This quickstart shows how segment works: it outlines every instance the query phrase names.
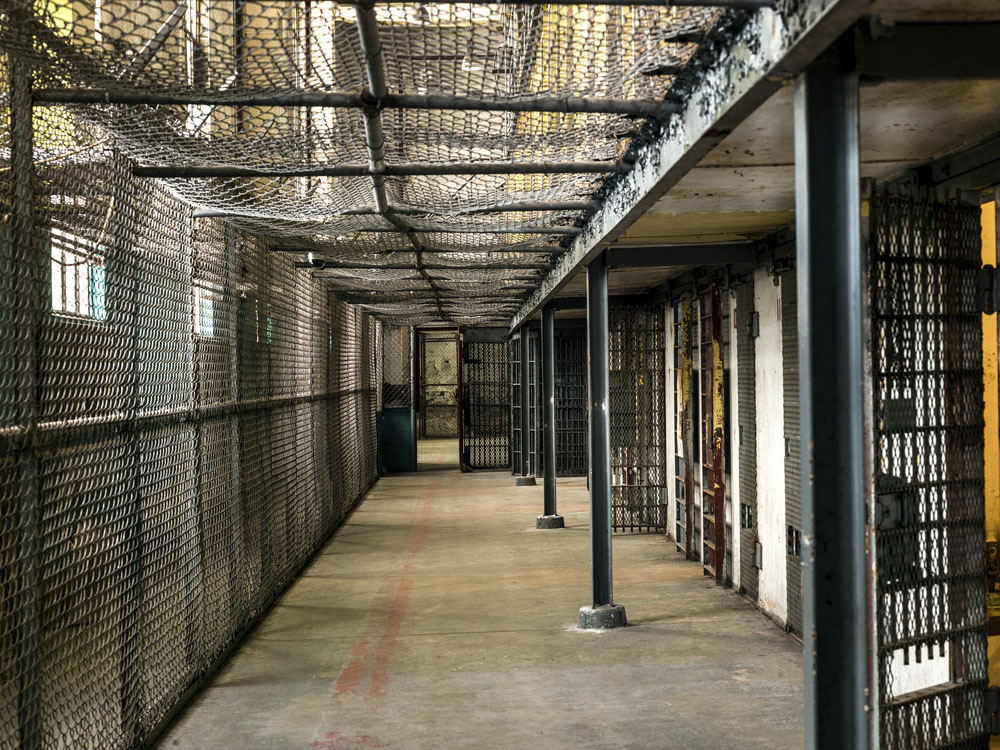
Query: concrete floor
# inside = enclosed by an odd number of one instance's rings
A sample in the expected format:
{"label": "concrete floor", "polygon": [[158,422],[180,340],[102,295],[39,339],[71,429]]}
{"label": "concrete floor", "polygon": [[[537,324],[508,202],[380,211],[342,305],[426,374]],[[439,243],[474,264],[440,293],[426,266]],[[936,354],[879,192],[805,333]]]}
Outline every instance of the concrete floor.
{"label": "concrete floor", "polygon": [[[700,565],[684,562],[662,535],[614,536],[615,600],[624,604],[633,627],[600,633],[575,630],[577,609],[589,601],[588,497],[582,479],[560,481],[559,505],[569,528],[538,532],[533,522],[541,507],[541,488],[516,488],[508,473],[461,474],[450,469],[383,478],[312,564],[222,670],[163,737],[160,748],[298,748],[316,750],[455,748],[685,748],[801,748],[801,647],[742,598],[702,577]],[[454,440],[421,444],[421,462],[450,462]]]}

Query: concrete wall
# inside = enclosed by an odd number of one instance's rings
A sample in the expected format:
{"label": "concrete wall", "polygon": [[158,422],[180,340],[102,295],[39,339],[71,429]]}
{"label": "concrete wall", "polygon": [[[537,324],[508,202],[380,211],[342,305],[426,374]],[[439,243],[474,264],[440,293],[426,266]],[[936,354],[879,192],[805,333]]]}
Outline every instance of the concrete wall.
{"label": "concrete wall", "polygon": [[757,476],[758,532],[763,554],[759,580],[758,603],[770,615],[784,624],[787,615],[786,538],[784,471],[784,440],[781,302],[780,287],[773,284],[772,277],[765,269],[757,269],[754,274],[755,290],[755,306],[759,316],[759,335],[756,341],[755,371],[757,394]]}

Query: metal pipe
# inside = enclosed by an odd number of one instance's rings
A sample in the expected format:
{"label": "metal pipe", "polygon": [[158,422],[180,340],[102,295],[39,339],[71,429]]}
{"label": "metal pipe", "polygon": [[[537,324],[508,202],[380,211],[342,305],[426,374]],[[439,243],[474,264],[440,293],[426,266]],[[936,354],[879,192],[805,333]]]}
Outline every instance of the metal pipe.
{"label": "metal pipe", "polygon": [[[468,162],[386,165],[382,175],[389,176],[490,175],[528,174],[603,174],[624,172],[629,169],[626,165],[616,162],[592,161],[572,162]],[[295,177],[368,177],[374,174],[367,164],[344,164],[336,167],[271,169],[225,166],[135,166],[132,174],[137,177],[168,178],[272,178]]]}
{"label": "metal pipe", "polygon": [[447,110],[584,114],[601,114],[664,118],[681,111],[682,104],[674,100],[632,99],[614,99],[546,96],[526,97],[514,99],[443,94],[392,94],[385,92],[383,78],[381,95],[371,86],[361,92],[302,92],[219,90],[209,92],[165,93],[94,88],[53,88],[38,91],[33,99],[37,105],[65,104],[172,106],[206,105],[242,107],[295,107],[362,108],[376,112],[386,109]]}
{"label": "metal pipe", "polygon": [[[392,206],[392,213],[399,215],[442,216],[457,216],[515,212],[584,211],[592,211],[601,207],[598,201],[527,201],[523,202],[445,211],[414,206]],[[194,212],[195,218],[242,218],[253,219],[258,217],[222,209],[199,209]],[[373,206],[362,206],[355,208],[347,208],[331,212],[323,216],[356,216],[381,215]]]}
{"label": "metal pipe", "polygon": [[868,662],[866,605],[864,431],[862,261],[860,225],[858,78],[850,45],[838,44],[831,48],[795,80],[794,104],[796,183],[796,216],[801,445],[803,465],[810,468],[802,476],[802,564],[806,749],[825,750],[868,747],[866,700]]}
{"label": "metal pipe", "polygon": [[589,381],[591,538],[592,599],[594,607],[612,604],[611,501],[609,398],[608,269],[606,255],[603,251],[587,267],[587,332]]}
{"label": "metal pipe", "polygon": [[520,392],[521,422],[520,426],[521,448],[521,476],[526,477],[531,475],[530,446],[530,386],[529,381],[530,377],[529,356],[530,338],[528,325],[526,325],[521,328],[520,380],[521,384]]}
{"label": "metal pipe", "polygon": [[[41,542],[40,464],[37,446],[39,407],[38,335],[41,325],[40,315],[45,301],[43,286],[42,247],[38,247],[34,221],[34,135],[31,103],[32,91],[31,64],[20,55],[12,54],[9,58],[8,90],[10,111],[9,126],[11,141],[11,247],[14,288],[12,298],[18,321],[12,328],[18,364],[13,376],[18,384],[16,410],[17,418],[27,438],[14,455],[18,497],[15,526],[15,602],[13,608],[16,632],[14,643],[15,652],[17,745],[20,750],[35,750],[42,747],[41,662],[40,546]],[[11,19],[15,33],[25,12],[13,11]]]}
{"label": "metal pipe", "polygon": [[177,3],[174,9],[168,16],[155,33],[130,62],[119,78],[125,81],[131,81],[140,73],[141,73],[174,31],[186,14],[187,8],[187,2]]}
{"label": "metal pipe", "polygon": [[544,414],[543,424],[544,468],[544,488],[543,515],[549,517],[555,516],[557,512],[556,491],[556,420],[554,362],[555,358],[554,345],[554,333],[555,311],[553,306],[549,304],[542,308],[542,371]]}
{"label": "metal pipe", "polygon": [[[444,249],[425,246],[422,251],[426,253],[451,254],[460,253],[464,254],[477,253],[510,254],[516,255],[523,254],[561,254],[567,249],[560,246],[544,247],[529,247],[512,249],[469,248],[459,249]],[[271,252],[320,253],[327,252],[316,248],[278,248],[271,248]],[[377,253],[382,256],[392,253],[414,253],[413,248],[396,248],[388,250],[381,250]],[[382,267],[379,263],[365,267]],[[549,263],[538,267],[550,268]],[[518,262],[517,266],[522,266],[522,262]]]}

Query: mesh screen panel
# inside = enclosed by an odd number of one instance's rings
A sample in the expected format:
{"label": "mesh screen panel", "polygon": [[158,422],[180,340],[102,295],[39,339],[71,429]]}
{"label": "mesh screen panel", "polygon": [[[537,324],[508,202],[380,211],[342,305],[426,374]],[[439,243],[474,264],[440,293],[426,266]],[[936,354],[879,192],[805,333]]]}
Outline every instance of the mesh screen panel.
{"label": "mesh screen panel", "polygon": [[610,361],[609,384],[609,417],[610,421],[612,526],[615,531],[643,531],[666,532],[666,468],[664,464],[665,372],[665,323],[662,304],[644,307],[618,306],[609,308]]}
{"label": "mesh screen panel", "polygon": [[[44,157],[56,165],[101,163],[100,144],[112,143],[125,157],[150,167],[174,169],[168,189],[201,210],[226,214],[243,231],[269,235],[274,243],[309,250],[329,268],[384,268],[386,275],[349,300],[400,324],[446,320],[465,325],[507,322],[591,211],[608,169],[625,167],[624,155],[651,115],[666,125],[665,97],[714,25],[741,23],[741,12],[706,8],[417,3],[364,7],[322,0],[305,3],[288,0],[208,0],[133,2],[126,0],[12,0],[0,21],[0,46],[33,63],[49,122],[75,121],[80,138],[44,144]],[[496,166],[490,173],[422,174],[416,167],[457,163]],[[569,97],[615,102],[618,109],[589,112],[562,111]],[[554,164],[575,165],[569,173],[519,172],[503,164]],[[475,279],[456,280],[449,267],[475,270]],[[329,284],[349,292],[354,286],[334,273]],[[194,167],[216,178],[191,177]],[[485,100],[493,101],[493,109],[475,110]]]}
{"label": "mesh screen panel", "polygon": [[462,450],[464,467],[470,469],[499,469],[511,466],[510,440],[511,436],[510,415],[510,392],[508,350],[509,344],[502,336],[496,340],[468,340],[463,343],[464,391],[463,417],[465,421]]}
{"label": "mesh screen panel", "polygon": [[374,317],[333,298],[325,285],[296,270],[288,257],[268,252],[261,238],[215,218],[199,218],[161,183],[134,178],[124,152],[65,112],[32,109],[26,100],[30,71],[23,61],[2,55],[5,94],[0,109],[0,193],[5,207],[0,230],[0,576],[0,745],[7,747],[127,748],[141,745],[183,695],[263,612],[376,477],[375,413],[379,405],[381,325]]}
{"label": "mesh screen panel", "polygon": [[554,369],[556,409],[556,430],[557,476],[586,476],[588,467],[588,434],[586,348],[586,327],[556,328],[554,338],[555,356]]}
{"label": "mesh screen panel", "polygon": [[885,748],[953,747],[987,748],[988,741],[984,700],[987,681],[984,524],[983,399],[981,316],[976,303],[977,272],[980,265],[980,208],[879,197],[872,201],[871,228],[876,483],[875,536],[880,745]]}

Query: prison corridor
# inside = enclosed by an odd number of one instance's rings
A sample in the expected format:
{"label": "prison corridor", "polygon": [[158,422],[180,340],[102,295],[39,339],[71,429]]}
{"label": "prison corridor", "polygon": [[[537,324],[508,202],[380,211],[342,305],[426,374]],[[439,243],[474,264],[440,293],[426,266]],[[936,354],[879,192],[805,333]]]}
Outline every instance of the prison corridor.
{"label": "prison corridor", "polygon": [[160,741],[160,748],[297,748],[319,750],[362,748],[705,748],[789,748],[802,746],[801,645],[734,591],[718,587],[661,535],[615,535],[616,597],[628,602],[631,627],[606,631],[578,630],[575,609],[590,602],[588,496],[583,477],[559,480],[560,506],[568,528],[557,532],[535,529],[543,488],[515,486],[508,472],[460,473],[451,467],[453,441],[421,441],[420,459],[428,471],[382,477],[328,543]]}

